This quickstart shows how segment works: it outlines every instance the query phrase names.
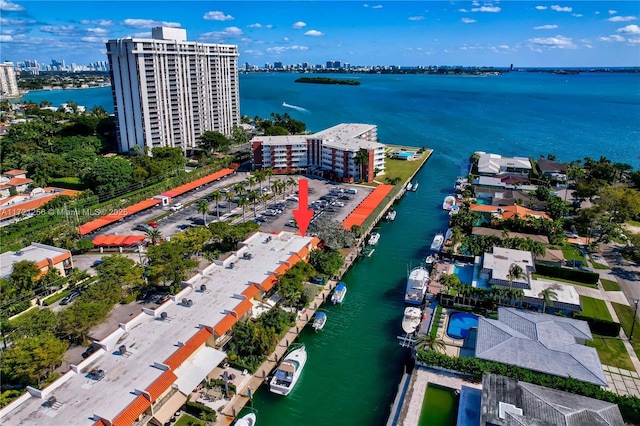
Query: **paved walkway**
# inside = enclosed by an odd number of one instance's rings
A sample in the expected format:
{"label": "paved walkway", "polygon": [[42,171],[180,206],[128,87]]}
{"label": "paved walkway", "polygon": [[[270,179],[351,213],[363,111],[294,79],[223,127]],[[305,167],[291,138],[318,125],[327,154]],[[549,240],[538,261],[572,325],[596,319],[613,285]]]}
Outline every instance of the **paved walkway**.
{"label": "paved walkway", "polygon": [[609,390],[620,395],[630,395],[640,397],[640,375],[636,372],[609,366],[603,365],[604,373],[609,385]]}

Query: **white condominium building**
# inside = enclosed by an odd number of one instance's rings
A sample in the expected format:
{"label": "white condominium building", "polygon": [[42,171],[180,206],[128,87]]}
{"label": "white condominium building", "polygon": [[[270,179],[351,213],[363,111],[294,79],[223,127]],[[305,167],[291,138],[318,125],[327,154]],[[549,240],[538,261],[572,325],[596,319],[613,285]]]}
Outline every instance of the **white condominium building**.
{"label": "white condominium building", "polygon": [[201,43],[186,40],[186,29],[158,27],[152,29],[152,39],[124,38],[107,41],[107,48],[112,80],[112,90],[117,121],[119,146],[121,153],[136,149],[141,152],[156,147],[180,147],[185,155],[189,155],[198,145],[197,138],[206,131],[218,131],[229,136],[233,126],[239,124],[239,102],[237,61],[238,53],[236,45]]}
{"label": "white condominium building", "polygon": [[0,98],[13,97],[17,97],[19,94],[14,66],[13,62],[5,62],[0,64]]}

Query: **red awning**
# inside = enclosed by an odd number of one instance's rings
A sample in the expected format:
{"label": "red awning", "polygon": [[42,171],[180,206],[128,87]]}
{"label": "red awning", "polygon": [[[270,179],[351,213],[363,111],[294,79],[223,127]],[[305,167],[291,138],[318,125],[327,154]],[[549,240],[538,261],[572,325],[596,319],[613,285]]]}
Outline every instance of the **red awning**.
{"label": "red awning", "polygon": [[196,180],[192,182],[185,184],[163,193],[161,195],[172,198],[183,194],[205,184],[212,182],[230,174],[234,172],[233,169],[223,169],[217,172]]}
{"label": "red awning", "polygon": [[116,214],[112,214],[106,215],[82,225],[78,227],[80,234],[84,235],[103,227],[116,222],[124,218],[156,205],[162,201],[158,199],[150,198],[123,209]]}
{"label": "red awning", "polygon": [[126,247],[135,245],[141,242],[146,238],[142,235],[131,235],[129,236],[125,235],[119,236],[115,235],[111,235],[107,236],[102,235],[96,237],[93,241],[94,246],[111,247]]}

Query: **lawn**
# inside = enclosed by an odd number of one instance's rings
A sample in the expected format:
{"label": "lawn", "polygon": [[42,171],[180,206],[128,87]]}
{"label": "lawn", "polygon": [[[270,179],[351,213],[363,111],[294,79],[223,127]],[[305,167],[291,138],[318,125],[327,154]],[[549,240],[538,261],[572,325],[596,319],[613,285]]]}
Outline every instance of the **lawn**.
{"label": "lawn", "polygon": [[598,263],[594,261],[592,256],[590,254],[590,260],[594,269],[606,270],[611,268],[608,267],[608,266]]}
{"label": "lawn", "polygon": [[[634,308],[630,306],[613,302],[612,301],[612,305],[624,330],[626,335],[629,337],[633,322]],[[636,355],[640,356],[640,340],[636,334],[636,338],[631,343],[636,353]],[[640,334],[640,329],[634,329],[634,333],[639,332]]]}
{"label": "lawn", "polygon": [[600,281],[602,284],[603,288],[607,291],[620,291],[621,289],[618,283],[615,281],[601,278]]}
{"label": "lawn", "polygon": [[586,345],[590,347],[594,347],[597,351],[599,357],[602,364],[616,367],[626,369],[630,371],[636,371],[627,352],[622,340],[618,338],[603,336],[595,334],[593,336],[593,341],[587,341]]}
{"label": "lawn", "polygon": [[592,288],[597,288],[597,286],[595,285],[588,284],[575,281],[568,280],[560,278],[553,277],[541,275],[539,274],[534,274],[532,275],[534,279],[541,279],[545,280],[554,281],[575,285]]}
{"label": "lawn", "polygon": [[579,248],[575,245],[567,243],[563,245],[561,249],[566,260],[577,260],[585,263],[585,260]]}
{"label": "lawn", "polygon": [[438,325],[440,319],[442,315],[442,306],[438,305],[433,315],[432,326],[430,331],[430,335],[435,336],[437,335]]}
{"label": "lawn", "polygon": [[390,178],[401,177],[401,183],[405,182],[411,177],[424,161],[426,156],[428,157],[432,151],[427,149],[418,160],[410,161],[386,158],[385,161],[385,174],[379,178],[382,181],[388,177]]}
{"label": "lawn", "polygon": [[602,320],[613,321],[605,302],[602,300],[586,296],[580,296],[580,298],[583,310],[581,314],[588,317],[602,319]]}
{"label": "lawn", "polygon": [[183,413],[183,414],[174,425],[175,426],[188,426],[192,425],[205,426],[206,424],[205,422],[190,415],[185,413]]}

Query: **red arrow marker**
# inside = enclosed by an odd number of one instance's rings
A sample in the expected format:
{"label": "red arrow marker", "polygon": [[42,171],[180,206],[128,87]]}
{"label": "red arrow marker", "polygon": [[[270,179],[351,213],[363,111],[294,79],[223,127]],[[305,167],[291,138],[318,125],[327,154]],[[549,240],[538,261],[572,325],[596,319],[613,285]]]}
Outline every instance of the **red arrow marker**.
{"label": "red arrow marker", "polygon": [[299,189],[298,193],[299,203],[297,210],[293,210],[293,214],[296,221],[298,227],[302,236],[305,236],[307,230],[313,216],[313,211],[308,209],[308,180],[304,179],[299,179]]}

